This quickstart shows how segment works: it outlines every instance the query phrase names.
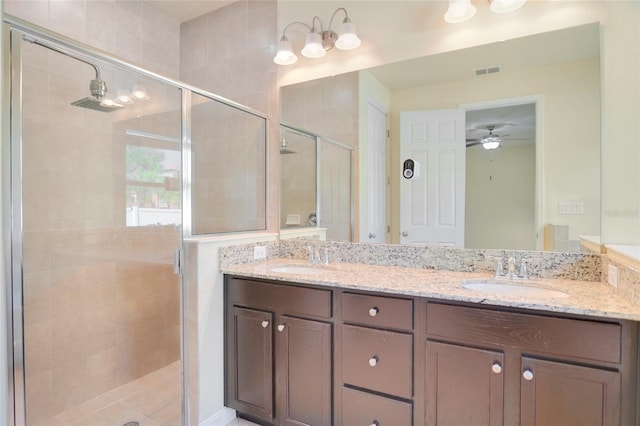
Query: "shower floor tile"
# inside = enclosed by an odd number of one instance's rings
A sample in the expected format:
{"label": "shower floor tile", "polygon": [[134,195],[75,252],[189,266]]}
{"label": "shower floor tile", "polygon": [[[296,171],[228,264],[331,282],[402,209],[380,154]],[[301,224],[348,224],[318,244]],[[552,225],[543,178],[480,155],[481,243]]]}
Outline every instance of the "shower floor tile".
{"label": "shower floor tile", "polygon": [[120,426],[131,421],[137,421],[142,426],[179,426],[181,421],[180,406],[181,402],[180,387],[180,362],[177,361],[148,375],[112,390],[36,424],[30,423],[29,426]]}

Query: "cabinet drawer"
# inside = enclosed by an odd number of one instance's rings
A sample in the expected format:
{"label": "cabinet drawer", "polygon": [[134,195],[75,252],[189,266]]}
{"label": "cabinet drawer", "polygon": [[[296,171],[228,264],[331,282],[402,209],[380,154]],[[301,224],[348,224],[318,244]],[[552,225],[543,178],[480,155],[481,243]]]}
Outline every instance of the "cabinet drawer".
{"label": "cabinet drawer", "polygon": [[236,278],[228,278],[227,285],[227,298],[233,305],[243,305],[255,307],[270,311],[277,311],[283,314],[312,316],[323,318],[332,318],[332,294],[331,290],[316,289],[284,284],[274,284]]}
{"label": "cabinet drawer", "polygon": [[428,303],[427,308],[427,337],[469,344],[516,348],[524,352],[528,351],[559,356],[567,356],[585,360],[617,363],[621,362],[621,324],[506,312],[475,308]]}
{"label": "cabinet drawer", "polygon": [[411,404],[343,387],[342,390],[342,425],[347,426],[361,425],[364,426],[372,425],[387,426],[410,426],[412,423],[412,408]]}
{"label": "cabinet drawer", "polygon": [[342,294],[342,306],[341,310],[343,321],[348,322],[386,328],[393,328],[411,331],[413,328],[413,300],[349,293]]}
{"label": "cabinet drawer", "polygon": [[412,341],[412,335],[348,325],[342,325],[342,349],[343,383],[409,399],[413,397],[412,374],[413,370]]}

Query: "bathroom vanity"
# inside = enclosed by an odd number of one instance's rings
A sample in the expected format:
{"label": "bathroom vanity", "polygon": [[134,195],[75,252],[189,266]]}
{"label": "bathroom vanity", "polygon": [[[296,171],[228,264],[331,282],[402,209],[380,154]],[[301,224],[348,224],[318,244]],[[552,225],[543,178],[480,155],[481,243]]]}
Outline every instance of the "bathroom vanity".
{"label": "bathroom vanity", "polygon": [[524,425],[637,425],[638,385],[638,309],[627,305],[600,283],[544,282],[547,287],[561,288],[570,295],[566,298],[529,300],[523,297],[485,294],[466,289],[459,284],[478,274],[360,265],[334,265],[316,272],[299,265],[269,263],[228,268],[225,281],[226,404],[252,420],[266,424],[291,425]]}

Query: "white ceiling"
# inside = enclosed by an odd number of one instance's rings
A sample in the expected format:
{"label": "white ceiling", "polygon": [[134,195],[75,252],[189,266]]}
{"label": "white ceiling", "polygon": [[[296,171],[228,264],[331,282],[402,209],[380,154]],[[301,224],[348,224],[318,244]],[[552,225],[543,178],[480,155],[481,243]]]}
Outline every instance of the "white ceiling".
{"label": "white ceiling", "polygon": [[181,23],[191,20],[234,2],[236,0],[140,0],[145,4],[176,20]]}
{"label": "white ceiling", "polygon": [[[599,57],[599,29],[597,25],[584,26],[548,32],[434,55],[378,66],[369,70],[378,80],[392,91],[453,81],[487,77],[476,77],[474,71],[480,68],[499,66],[502,73],[595,57]],[[466,137],[471,140],[488,135],[487,125],[496,125],[494,132],[508,139],[518,139],[514,143],[535,143],[535,120],[534,107],[528,106],[491,108],[468,112]],[[235,0],[141,0],[146,4],[182,23],[232,3]],[[300,1],[281,1],[278,10],[278,25],[302,18],[296,15],[309,11],[306,3],[317,6],[319,2]],[[364,34],[377,33],[378,20],[373,15],[370,20],[365,15],[370,8],[359,9],[358,32]],[[424,2],[398,2],[397,9],[402,10],[406,9],[413,14],[418,13],[415,8]],[[394,19],[392,11],[387,9],[385,19]],[[335,2],[324,0],[332,8]],[[348,2],[351,8],[358,3]],[[442,20],[438,15],[431,18]]]}

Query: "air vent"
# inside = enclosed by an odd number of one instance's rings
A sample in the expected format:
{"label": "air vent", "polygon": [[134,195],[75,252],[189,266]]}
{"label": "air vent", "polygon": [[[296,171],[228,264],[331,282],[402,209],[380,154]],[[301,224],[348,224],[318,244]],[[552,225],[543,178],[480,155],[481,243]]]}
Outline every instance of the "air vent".
{"label": "air vent", "polygon": [[480,76],[490,74],[497,73],[501,71],[501,67],[499,66],[494,66],[492,67],[476,69],[474,72],[476,76]]}

